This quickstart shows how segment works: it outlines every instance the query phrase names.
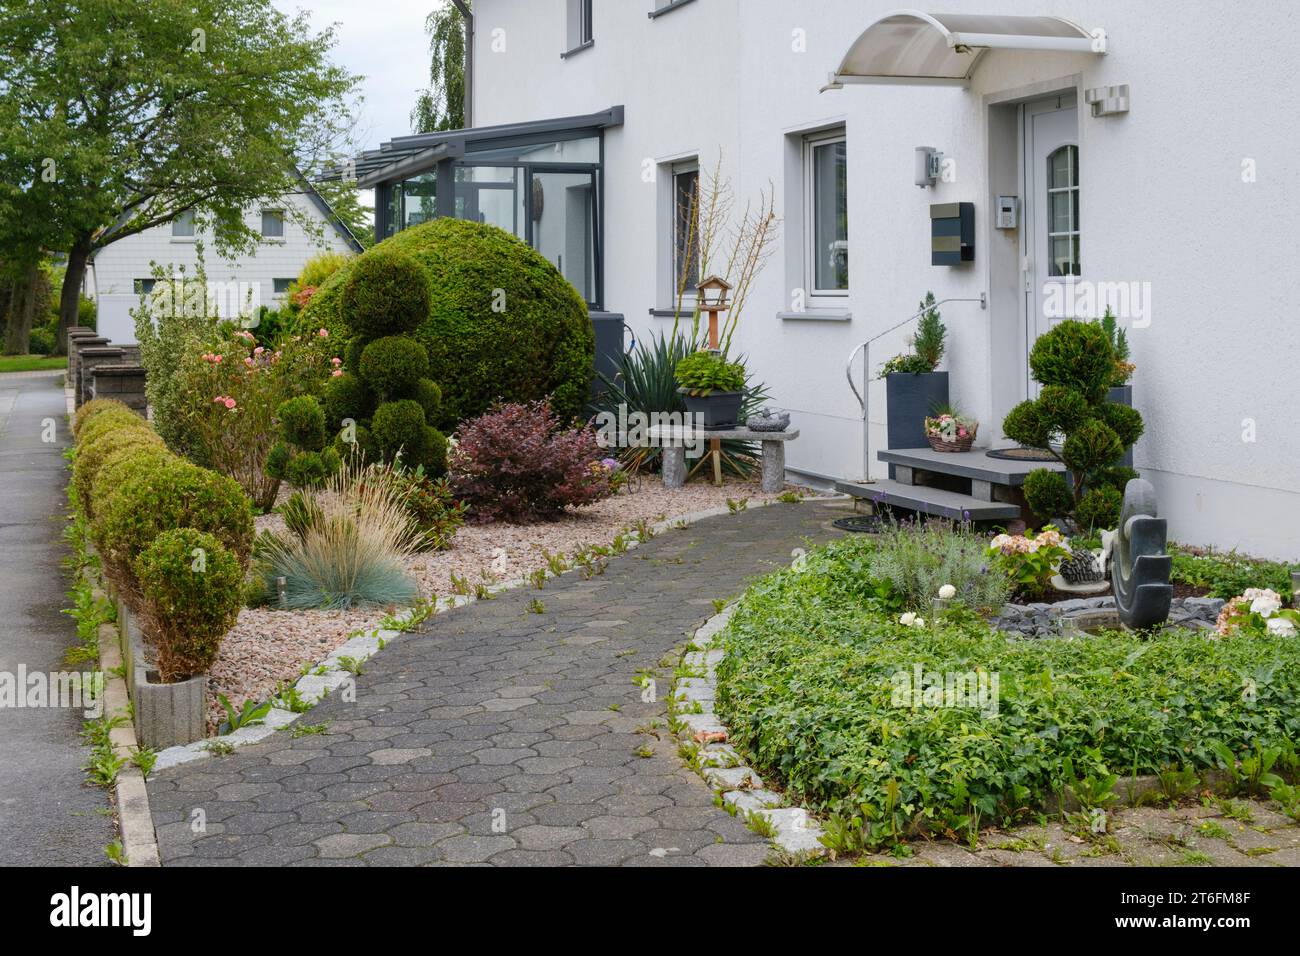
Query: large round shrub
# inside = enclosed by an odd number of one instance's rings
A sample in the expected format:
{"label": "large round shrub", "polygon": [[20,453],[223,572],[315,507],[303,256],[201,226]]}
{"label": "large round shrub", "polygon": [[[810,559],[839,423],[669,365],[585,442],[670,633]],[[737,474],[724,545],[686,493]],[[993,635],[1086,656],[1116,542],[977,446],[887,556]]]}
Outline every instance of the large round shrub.
{"label": "large round shrub", "polygon": [[102,413],[110,410],[130,412],[130,409],[123,403],[114,399],[98,398],[89,401],[80,406],[75,412],[72,426],[74,438],[79,438],[81,430],[86,424]]}
{"label": "large round shrub", "polygon": [[430,365],[428,376],[443,389],[442,410],[435,424],[446,428],[484,412],[497,401],[530,402],[552,395],[551,407],[564,420],[579,415],[588,398],[594,363],[594,336],[584,300],[553,265],[526,244],[496,227],[443,217],[399,233],[337,271],[320,289],[304,311],[305,328],[327,327],[332,334],[347,337],[364,330],[349,327],[349,310],[343,299],[348,280],[371,259],[392,250],[412,257],[428,278],[432,309],[414,335],[427,349]]}
{"label": "large round shrub", "polygon": [[1045,385],[1065,386],[1080,392],[1087,400],[1100,401],[1114,373],[1116,359],[1109,337],[1099,323],[1068,320],[1058,324],[1049,332],[1036,340],[1030,354],[1030,366],[1035,380]]}
{"label": "large round shrub", "polygon": [[430,309],[429,279],[419,265],[386,242],[335,272],[327,286],[341,281],[342,308],[351,332],[367,339],[415,331],[425,320]]}
{"label": "large round shrub", "polygon": [[415,400],[401,400],[380,405],[374,415],[371,432],[377,447],[386,459],[390,459],[401,450],[406,461],[417,462],[423,459],[426,449],[426,422],[423,409]]}
{"label": "large round shrub", "polygon": [[140,586],[157,656],[159,674],[165,684],[206,672],[217,657],[223,635],[233,626],[243,600],[243,570],[239,560],[212,535],[187,527],[161,532],[135,561],[133,569]]}
{"label": "large round shrub", "polygon": [[99,469],[92,483],[90,496],[91,506],[87,513],[92,522],[92,535],[97,524],[96,517],[106,506],[107,502],[132,480],[147,473],[164,468],[179,459],[163,446],[137,446],[125,447],[107,457]]}
{"label": "large round shrub", "polygon": [[345,372],[344,374],[330,379],[324,387],[321,399],[325,416],[327,429],[332,435],[342,429],[344,421],[350,419],[355,422],[365,418],[372,405],[372,398],[369,390],[359,376],[351,372]]}
{"label": "large round shrub", "polygon": [[114,431],[130,429],[150,430],[148,423],[140,416],[123,406],[119,408],[111,408],[103,411],[83,424],[77,438],[78,451],[104,435]]}

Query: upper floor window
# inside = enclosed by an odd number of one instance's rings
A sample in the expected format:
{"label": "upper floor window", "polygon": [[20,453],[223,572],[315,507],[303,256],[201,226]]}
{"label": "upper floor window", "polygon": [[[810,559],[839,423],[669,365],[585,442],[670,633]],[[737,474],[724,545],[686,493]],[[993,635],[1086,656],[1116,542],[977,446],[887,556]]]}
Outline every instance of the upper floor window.
{"label": "upper floor window", "polygon": [[172,236],[178,238],[193,238],[195,235],[195,218],[193,210],[188,210],[179,214],[171,223],[172,229]]}
{"label": "upper floor window", "polygon": [[567,55],[584,48],[593,42],[592,14],[593,8],[593,0],[566,0],[567,12],[566,22],[567,38]]}
{"label": "upper floor window", "polygon": [[133,285],[134,293],[138,295],[150,295],[153,291],[157,280],[151,278],[145,279],[138,278],[133,280]]}
{"label": "upper floor window", "polygon": [[291,285],[295,280],[291,278],[273,278],[273,294],[278,295],[282,295],[287,293]]}
{"label": "upper floor window", "polygon": [[261,214],[261,235],[265,238],[284,238],[284,216],[282,212],[277,210],[263,210]]}
{"label": "upper floor window", "polygon": [[844,131],[833,134],[809,138],[805,142],[804,162],[805,170],[805,222],[808,262],[807,273],[812,295],[843,295],[849,289],[848,256],[847,149]]}

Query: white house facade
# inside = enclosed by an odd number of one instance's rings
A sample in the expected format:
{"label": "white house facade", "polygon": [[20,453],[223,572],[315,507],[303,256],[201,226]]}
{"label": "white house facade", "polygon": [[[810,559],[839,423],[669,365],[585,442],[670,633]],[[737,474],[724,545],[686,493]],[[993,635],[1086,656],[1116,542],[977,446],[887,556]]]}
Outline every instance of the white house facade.
{"label": "white house facade", "polygon": [[254,312],[258,306],[277,307],[282,304],[289,284],[298,276],[307,260],[325,251],[360,252],[362,247],[319,195],[309,188],[245,210],[245,224],[261,237],[255,251],[225,260],[216,251],[212,236],[197,228],[192,214],[117,241],[96,252],[87,269],[85,293],[98,302],[98,332],[121,344],[135,343],[134,322],[129,312],[139,306],[141,294],[153,289],[154,264],[194,277],[202,249],[203,265],[218,313],[227,318]]}
{"label": "white house facade", "polygon": [[[1154,484],[1173,539],[1289,558],[1300,552],[1300,440],[1296,439],[1299,269],[1280,224],[1300,170],[1300,56],[1293,43],[1300,10],[1262,0],[1231,4],[1186,0],[944,0],[945,14],[894,10],[895,0],[478,0],[474,7],[473,131],[396,140],[361,160],[362,184],[376,186],[380,237],[432,214],[470,215],[514,230],[558,264],[596,310],[622,314],[639,339],[671,326],[675,270],[675,196],[719,159],[741,205],[772,185],[782,226],[778,249],[751,294],[734,341],[803,434],[787,451],[790,470],[823,479],[886,478],[885,390],[873,369],[906,347],[909,318],[927,291],[935,293],[949,331],[946,362],[954,402],[982,422],[979,445],[1007,446],[999,426],[1007,411],[1032,392],[1026,357],[1035,339],[1063,314],[1097,315],[1111,305],[1132,345],[1133,401],[1147,423],[1133,463]],[[968,234],[937,240],[937,220],[964,215]],[[863,390],[865,343],[870,340],[866,414],[852,387]]]}

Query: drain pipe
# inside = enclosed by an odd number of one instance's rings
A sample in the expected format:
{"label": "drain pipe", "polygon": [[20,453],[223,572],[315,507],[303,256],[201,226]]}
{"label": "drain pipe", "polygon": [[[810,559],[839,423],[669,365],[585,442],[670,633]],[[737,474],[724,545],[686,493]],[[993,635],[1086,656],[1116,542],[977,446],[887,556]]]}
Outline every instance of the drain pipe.
{"label": "drain pipe", "polygon": [[453,4],[460,13],[465,23],[465,59],[464,76],[465,80],[464,107],[465,129],[474,127],[473,114],[474,54],[475,34],[475,19],[467,0],[452,0]]}

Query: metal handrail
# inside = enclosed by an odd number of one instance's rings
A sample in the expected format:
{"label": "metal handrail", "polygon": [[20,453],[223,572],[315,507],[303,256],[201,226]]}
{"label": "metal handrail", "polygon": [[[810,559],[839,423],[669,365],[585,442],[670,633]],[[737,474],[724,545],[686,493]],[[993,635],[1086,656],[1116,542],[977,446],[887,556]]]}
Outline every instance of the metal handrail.
{"label": "metal handrail", "polygon": [[[966,297],[950,297],[925,306],[904,320],[857,345],[851,352],[846,365],[846,378],[863,412],[863,420],[866,420],[868,405],[866,394],[869,378],[869,347],[871,343],[888,334],[917,319],[929,310],[951,302],[979,302],[982,310],[987,308],[987,293],[981,293],[978,298]],[[852,373],[854,360],[858,352],[867,349],[864,359],[864,379],[863,392],[859,392],[854,382]]]}

